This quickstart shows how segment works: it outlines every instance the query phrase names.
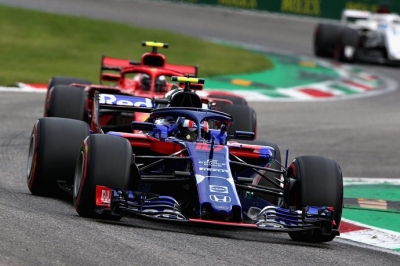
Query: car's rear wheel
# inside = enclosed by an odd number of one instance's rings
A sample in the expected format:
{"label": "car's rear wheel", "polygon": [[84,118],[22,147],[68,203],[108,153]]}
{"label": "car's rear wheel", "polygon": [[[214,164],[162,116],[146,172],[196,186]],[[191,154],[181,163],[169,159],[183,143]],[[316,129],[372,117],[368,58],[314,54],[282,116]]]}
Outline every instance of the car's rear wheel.
{"label": "car's rear wheel", "polygon": [[235,131],[247,131],[257,133],[257,118],[256,113],[252,107],[245,105],[225,105],[221,107],[220,111],[228,114],[233,117],[234,123],[229,127],[228,132],[229,135],[233,135]]}
{"label": "car's rear wheel", "polygon": [[314,33],[314,39],[313,46],[315,55],[321,57],[332,58],[334,57],[335,47],[337,40],[338,34],[342,26],[329,24],[319,23],[316,27]]}
{"label": "car's rear wheel", "polygon": [[85,117],[86,111],[86,104],[87,98],[86,93],[83,88],[74,87],[66,85],[55,85],[51,90],[48,101],[48,111],[47,113],[48,117],[60,117],[73,119],[86,121]]}
{"label": "car's rear wheel", "polygon": [[100,215],[95,212],[96,207],[95,200],[95,194],[96,186],[99,185],[122,190],[133,190],[138,186],[140,179],[139,173],[136,166],[133,162],[133,155],[131,146],[128,140],[123,138],[109,135],[97,134],[99,135],[91,135],[86,138],[79,153],[76,168],[74,180],[73,199],[75,208],[79,215],[83,217],[89,217],[110,219],[117,220],[121,218],[120,216],[114,216],[109,213],[105,213]]}
{"label": "car's rear wheel", "polygon": [[73,180],[77,155],[81,146],[82,142],[89,133],[89,126],[84,122],[75,120],[60,118],[40,118],[35,124],[32,131],[31,136],[28,156],[27,175],[27,181],[28,187],[32,194],[43,196],[56,196],[62,192],[58,189],[57,180],[72,184]]}
{"label": "car's rear wheel", "polygon": [[[289,206],[295,206],[297,210],[302,210],[303,207],[310,206],[325,206],[334,208],[334,220],[333,229],[338,230],[341,222],[343,203],[343,182],[342,173],[340,167],[333,159],[319,156],[302,156],[294,159],[289,168],[288,176],[295,180],[294,184],[289,195],[288,202]],[[313,242],[327,242],[333,240],[337,234],[323,235],[320,231],[315,231],[297,232],[292,232],[288,234],[294,241]]]}
{"label": "car's rear wheel", "polygon": [[48,113],[48,109],[49,93],[51,89],[52,88],[57,85],[62,85],[79,84],[91,85],[92,84],[89,80],[71,77],[69,77],[55,76],[50,79],[48,83],[45,101],[44,114],[45,117],[48,116],[47,111]]}

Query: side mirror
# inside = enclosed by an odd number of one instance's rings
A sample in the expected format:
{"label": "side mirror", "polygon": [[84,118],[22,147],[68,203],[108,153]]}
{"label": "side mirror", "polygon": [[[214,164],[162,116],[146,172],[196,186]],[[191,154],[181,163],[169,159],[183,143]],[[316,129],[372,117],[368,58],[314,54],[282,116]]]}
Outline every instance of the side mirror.
{"label": "side mirror", "polygon": [[152,131],[155,127],[153,123],[145,122],[132,122],[131,126],[132,130],[147,131]]}
{"label": "side mirror", "polygon": [[119,74],[105,73],[101,75],[101,80],[104,81],[113,82],[117,82],[121,79],[121,75]]}
{"label": "side mirror", "polygon": [[234,139],[247,140],[254,140],[255,138],[255,134],[254,132],[242,131],[235,131],[234,135],[233,136]]}

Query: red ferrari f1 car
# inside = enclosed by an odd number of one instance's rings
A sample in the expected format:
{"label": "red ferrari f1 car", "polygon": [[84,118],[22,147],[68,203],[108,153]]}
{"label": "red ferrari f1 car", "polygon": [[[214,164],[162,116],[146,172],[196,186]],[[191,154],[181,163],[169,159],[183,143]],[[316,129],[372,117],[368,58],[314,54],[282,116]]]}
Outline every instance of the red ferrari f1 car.
{"label": "red ferrari f1 car", "polygon": [[[93,111],[90,125],[82,121],[63,118],[46,117],[38,120],[32,129],[28,159],[27,184],[32,194],[57,196],[64,190],[72,195],[75,209],[80,216],[104,219],[118,220],[125,216],[136,216],[179,223],[208,224],[259,229],[286,233],[295,241],[324,242],[333,240],[339,233],[343,202],[343,191],[342,174],[339,166],[333,159],[317,156],[299,156],[287,165],[288,151],[282,164],[278,146],[270,142],[254,140],[254,132],[235,131],[233,135],[228,135],[227,130],[234,121],[231,115],[219,111],[202,108],[202,102],[199,96],[189,90],[189,81],[203,82],[177,76],[174,80],[187,83],[185,89],[158,103],[149,98],[133,96],[96,93],[93,99]],[[117,112],[148,112],[147,122],[132,121],[131,128],[124,131],[110,131],[104,134],[98,116],[102,109]]]}
{"label": "red ferrari f1 car", "polygon": [[[167,48],[169,44],[153,42],[142,42],[142,46],[152,47],[152,51],[142,55],[141,61],[135,61],[124,59],[106,57],[102,57],[100,83],[107,82],[112,82],[113,86],[101,84],[95,85],[88,80],[66,77],[53,77],[49,82],[45,103],[44,114],[45,117],[61,117],[82,120],[88,122],[90,121],[91,112],[90,108],[92,104],[91,99],[95,90],[105,93],[114,93],[138,96],[152,98],[164,98],[169,91],[173,88],[182,87],[182,83],[170,82],[171,76],[197,76],[198,66],[190,66],[167,64],[165,56],[157,51],[157,48]],[[213,108],[230,114],[238,118],[235,128],[257,132],[256,112],[247,103],[243,97],[230,93],[214,91],[203,94],[202,99],[204,104],[204,108]],[[113,124],[122,124],[121,119],[125,121],[124,117],[117,118],[103,114],[101,119],[102,125]],[[204,85],[198,84],[191,84],[191,89],[196,90],[202,90]],[[134,120],[143,122],[146,117],[136,113]],[[127,117],[129,125],[132,118],[132,113]]]}

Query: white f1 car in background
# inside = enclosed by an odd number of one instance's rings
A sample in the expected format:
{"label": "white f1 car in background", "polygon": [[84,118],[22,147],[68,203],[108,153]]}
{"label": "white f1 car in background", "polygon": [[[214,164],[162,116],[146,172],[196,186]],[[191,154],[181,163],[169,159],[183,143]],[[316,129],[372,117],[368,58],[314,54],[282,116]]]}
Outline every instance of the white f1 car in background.
{"label": "white f1 car in background", "polygon": [[316,56],[322,57],[333,58],[339,61],[351,63],[357,61],[370,62],[384,64],[392,64],[390,63],[400,64],[400,15],[393,13],[373,13],[368,11],[352,10],[343,10],[341,24],[333,24],[319,23],[316,27],[314,37],[314,52]]}

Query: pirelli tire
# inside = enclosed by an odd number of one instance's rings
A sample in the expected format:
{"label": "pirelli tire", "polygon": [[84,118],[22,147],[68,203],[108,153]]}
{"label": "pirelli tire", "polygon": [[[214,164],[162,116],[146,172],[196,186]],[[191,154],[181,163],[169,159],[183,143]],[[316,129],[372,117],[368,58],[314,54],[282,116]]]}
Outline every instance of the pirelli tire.
{"label": "pirelli tire", "polygon": [[338,25],[322,23],[318,23],[316,27],[315,26],[313,45],[314,54],[319,57],[334,58],[335,49],[338,35],[341,30],[342,26]]}
{"label": "pirelli tire", "polygon": [[86,121],[85,117],[87,116],[86,109],[87,95],[83,88],[79,87],[74,87],[66,85],[57,85],[52,87],[51,91],[49,95],[47,117],[59,117],[72,119]]}
{"label": "pirelli tire", "polygon": [[[268,167],[278,171],[282,170],[281,165],[281,154],[279,146],[276,143],[262,140],[258,140],[250,141],[239,140],[238,143],[250,144],[255,145],[268,146],[272,147],[275,151],[275,160],[272,160]],[[280,184],[281,175],[277,173],[265,171],[263,173],[268,179],[261,177],[254,179],[253,184],[262,186],[268,188],[273,188],[277,189],[278,187],[268,180],[274,181],[276,184]],[[262,193],[256,193],[255,194],[256,196],[265,200],[275,205],[279,205],[279,197],[271,195],[266,195]]]}
{"label": "pirelli tire", "polygon": [[[319,156],[302,156],[294,159],[290,165],[287,175],[295,181],[289,195],[288,202],[289,206],[295,206],[297,210],[302,210],[303,207],[310,206],[325,206],[334,208],[334,219],[333,230],[339,230],[342,215],[343,203],[343,179],[340,167],[333,159]],[[324,235],[319,231],[296,232],[290,232],[289,235],[293,240],[297,241],[318,243],[332,241],[336,235],[334,232],[330,235]]]}
{"label": "pirelli tire", "polygon": [[89,133],[89,127],[87,123],[80,121],[62,118],[53,118],[47,117],[38,119],[33,128],[30,138],[30,142],[28,155],[27,172],[27,184],[30,191],[33,195],[44,196],[50,196],[54,197],[61,196],[62,192],[59,188],[57,181],[59,180],[72,185],[75,171],[76,158],[81,147],[83,141]]}
{"label": "pirelli tire", "polygon": [[99,185],[122,190],[135,190],[139,184],[140,180],[139,170],[133,162],[133,155],[131,146],[128,140],[120,137],[110,135],[98,134],[94,134],[89,136],[84,140],[78,156],[74,180],[73,197],[74,206],[78,214],[83,217],[99,218],[106,219],[118,220],[122,217],[118,215],[112,215],[110,211],[100,214],[96,212],[95,196],[96,186]]}
{"label": "pirelli tire", "polygon": [[335,53],[335,59],[340,62],[353,63],[357,60],[357,52],[359,45],[360,37],[357,30],[350,28],[347,27],[343,27],[338,36],[336,44]]}
{"label": "pirelli tire", "polygon": [[228,131],[228,135],[233,135],[235,131],[247,131],[257,133],[257,116],[255,111],[252,107],[245,105],[225,105],[221,107],[220,111],[228,114],[233,117],[234,123],[229,127]]}
{"label": "pirelli tire", "polygon": [[71,77],[55,76],[51,78],[48,83],[46,96],[45,100],[44,115],[45,117],[49,115],[47,115],[48,105],[49,93],[51,89],[52,88],[57,85],[63,85],[78,84],[82,84],[91,85],[92,83],[91,81],[84,79],[77,78]]}

